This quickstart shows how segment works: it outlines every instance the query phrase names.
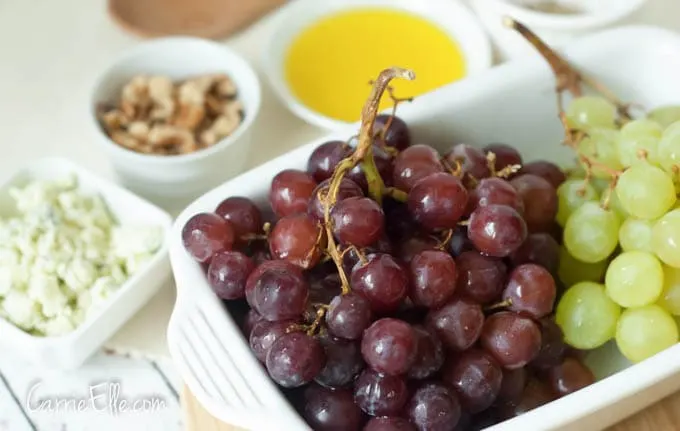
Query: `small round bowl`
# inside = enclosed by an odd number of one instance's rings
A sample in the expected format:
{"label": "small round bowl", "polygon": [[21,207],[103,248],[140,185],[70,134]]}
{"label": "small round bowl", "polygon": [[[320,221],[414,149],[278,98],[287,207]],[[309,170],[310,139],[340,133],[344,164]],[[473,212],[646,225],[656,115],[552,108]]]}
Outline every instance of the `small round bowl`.
{"label": "small round bowl", "polygon": [[292,112],[305,121],[328,130],[342,129],[353,124],[318,113],[298,100],[291,90],[285,77],[284,64],[288,49],[293,41],[301,32],[321,18],[341,11],[369,7],[375,7],[405,11],[421,17],[436,25],[458,43],[466,60],[467,70],[466,78],[488,69],[492,64],[493,58],[491,46],[481,24],[470,10],[459,1],[449,0],[344,0],[340,1],[296,0],[279,11],[275,28],[263,53],[263,67],[270,84],[277,95]]}
{"label": "small round bowl", "polygon": [[[198,38],[188,37],[167,37],[144,42],[124,53],[109,66],[96,81],[90,101],[89,113],[98,135],[97,140],[109,157],[122,184],[134,192],[172,211],[180,209],[201,194],[239,173],[246,167],[252,125],[260,110],[261,98],[261,88],[255,72],[245,60],[224,45]],[[122,87],[134,77],[140,75],[164,75],[175,81],[210,73],[225,73],[233,80],[244,108],[244,120],[232,134],[208,148],[181,155],[155,155],[138,153],[120,146],[111,140],[100,126],[96,110],[99,103],[117,103]]]}
{"label": "small round bowl", "polygon": [[618,22],[625,18],[640,8],[648,0],[572,0],[564,3],[579,10],[579,13],[564,14],[536,11],[525,6],[529,1],[511,0],[473,0],[471,4],[488,30],[499,49],[501,55],[506,59],[524,56],[532,52],[533,48],[521,37],[503,25],[503,17],[507,15],[529,27],[550,45],[558,48],[587,33],[598,30]]}

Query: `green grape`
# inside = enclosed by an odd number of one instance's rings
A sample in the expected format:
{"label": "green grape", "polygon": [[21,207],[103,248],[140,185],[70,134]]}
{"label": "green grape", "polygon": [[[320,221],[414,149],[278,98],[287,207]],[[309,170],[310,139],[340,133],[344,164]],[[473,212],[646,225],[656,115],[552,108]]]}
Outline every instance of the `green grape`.
{"label": "green grape", "polygon": [[611,183],[611,178],[609,177],[605,177],[607,178],[592,178],[590,182],[590,183],[597,193],[599,195],[601,195],[604,191],[608,189]]}
{"label": "green grape", "polygon": [[634,120],[627,123],[621,128],[621,134],[625,136],[644,135],[650,135],[659,138],[662,136],[664,129],[658,122],[648,119],[640,119],[638,120]]}
{"label": "green grape", "polygon": [[667,135],[669,136],[674,135],[680,132],[680,121],[676,121],[668,125],[665,129],[663,135]]}
{"label": "green grape", "polygon": [[678,328],[676,322],[668,312],[658,305],[649,305],[642,307],[625,310],[621,315],[616,330],[616,342],[619,349],[624,356],[632,362],[636,363],[648,358],[672,346],[678,342]]}
{"label": "green grape", "polygon": [[586,176],[586,172],[583,166],[576,160],[576,165],[571,165],[567,167],[563,168],[563,170],[566,174],[568,179],[584,179]]}
{"label": "green grape", "polygon": [[659,219],[654,225],[652,231],[652,248],[654,252],[662,261],[668,265],[676,268],[680,268],[680,209],[676,209],[669,212]]}
{"label": "green grape", "polygon": [[598,199],[598,195],[592,185],[584,183],[583,179],[570,179],[561,184],[557,189],[558,201],[558,210],[556,219],[560,226],[564,227],[568,218],[571,213],[585,202],[590,201],[594,201]]}
{"label": "green grape", "polygon": [[648,113],[648,118],[656,122],[664,129],[666,128],[675,122],[680,121],[680,106],[664,106],[656,108]]}
{"label": "green grape", "polygon": [[602,194],[600,201],[601,205],[603,205],[609,196],[608,207],[618,216],[620,220],[625,220],[630,216],[625,209],[624,209],[618,196],[614,190],[610,191],[607,191]]}
{"label": "green grape", "polygon": [[[617,141],[620,139],[620,131],[601,128],[588,129],[588,136],[581,141],[578,148],[579,153],[585,156],[590,160],[603,164],[613,170],[619,170],[623,168],[619,158]],[[597,166],[593,166],[591,170],[593,176],[597,178],[610,178],[611,176],[607,170]]]}
{"label": "green grape", "polygon": [[622,253],[610,262],[605,278],[606,292],[612,300],[623,307],[638,307],[652,304],[658,300],[662,292],[664,280],[664,274],[662,266],[658,259],[653,254],[642,251],[632,251]]}
{"label": "green grape", "polygon": [[620,307],[607,296],[603,285],[592,282],[581,282],[567,289],[557,305],[556,314],[556,322],[563,331],[565,340],[568,344],[578,349],[593,349],[602,345],[615,336],[616,324],[621,312]]}
{"label": "green grape", "polygon": [[653,253],[652,240],[652,232],[655,221],[649,220],[642,220],[629,217],[622,224],[619,230],[619,242],[623,251],[643,251]]}
{"label": "green grape", "polygon": [[667,265],[663,265],[664,279],[664,288],[661,296],[659,300],[658,305],[662,306],[672,314],[676,316],[680,316],[680,269],[672,267]]}
{"label": "green grape", "polygon": [[660,217],[673,207],[676,201],[675,189],[672,179],[660,168],[647,164],[640,164],[631,167],[621,174],[615,189],[623,207],[630,215],[642,219],[655,219]]}
{"label": "green grape", "polygon": [[671,174],[676,178],[677,174],[676,170],[680,167],[680,121],[678,121],[669,126],[664,132],[658,144],[657,156],[660,166],[667,172]]}
{"label": "green grape", "polygon": [[612,103],[602,98],[593,96],[582,96],[572,100],[567,107],[566,112],[567,118],[571,125],[580,129],[587,129],[595,127],[615,128],[616,108]]}
{"label": "green grape", "polygon": [[585,202],[582,206],[575,210],[568,219],[563,233],[564,244],[571,255],[582,262],[593,263],[603,261],[612,254],[618,243],[618,233],[620,226],[620,221],[618,217],[613,211],[604,209],[596,202]]}
{"label": "green grape", "polygon": [[652,164],[656,164],[658,159],[657,154],[659,141],[662,135],[662,129],[656,122],[649,120],[638,120],[627,123],[621,130],[620,137],[618,143],[618,150],[621,163],[624,167],[630,166],[647,161]]}
{"label": "green grape", "polygon": [[580,261],[570,255],[566,248],[560,247],[560,259],[558,265],[558,276],[565,286],[569,287],[583,281],[601,282],[603,280],[608,263],[608,261],[604,260],[600,262],[592,263],[588,263]]}

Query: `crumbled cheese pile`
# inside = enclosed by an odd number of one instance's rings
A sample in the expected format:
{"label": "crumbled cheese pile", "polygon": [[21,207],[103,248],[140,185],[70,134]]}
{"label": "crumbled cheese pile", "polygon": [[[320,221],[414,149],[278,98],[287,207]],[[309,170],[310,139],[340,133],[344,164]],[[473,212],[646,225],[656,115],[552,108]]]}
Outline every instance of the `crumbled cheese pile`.
{"label": "crumbled cheese pile", "polygon": [[157,251],[163,240],[162,228],[155,226],[118,226],[100,196],[79,192],[76,177],[69,177],[59,181],[34,181],[24,187],[11,189],[10,194],[16,205],[18,216],[0,221],[0,315],[27,332],[43,336],[56,336],[71,332],[95,310],[106,302],[108,298]]}

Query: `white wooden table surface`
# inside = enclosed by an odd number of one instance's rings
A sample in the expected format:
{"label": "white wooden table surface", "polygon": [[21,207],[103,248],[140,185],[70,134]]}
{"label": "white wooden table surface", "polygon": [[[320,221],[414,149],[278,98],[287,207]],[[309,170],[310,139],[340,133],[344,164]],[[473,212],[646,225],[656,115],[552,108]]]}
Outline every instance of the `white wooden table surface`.
{"label": "white wooden table surface", "polygon": [[[98,73],[119,53],[139,40],[123,32],[109,20],[104,0],[0,0],[0,168],[0,181],[10,175],[16,167],[34,158],[55,155],[65,156],[107,177],[113,176],[107,161],[93,143],[91,125],[87,121],[87,103],[90,86]],[[178,399],[181,383],[167,356],[165,329],[174,299],[174,286],[169,285],[141,312],[109,342],[109,347],[134,354],[135,359],[100,353],[79,370],[67,373],[47,372],[28,366],[4,352],[0,352],[0,431],[73,431],[154,430],[173,431],[183,429]],[[251,155],[251,164],[255,165],[320,135],[321,131],[302,122],[287,112],[263,82],[263,109],[257,121],[254,141],[258,147]],[[680,3],[676,0],[649,0],[649,4],[633,20],[680,30]],[[270,30],[269,19],[264,19],[248,30],[226,42],[258,67],[261,47]],[[129,411],[138,406],[142,411]]]}

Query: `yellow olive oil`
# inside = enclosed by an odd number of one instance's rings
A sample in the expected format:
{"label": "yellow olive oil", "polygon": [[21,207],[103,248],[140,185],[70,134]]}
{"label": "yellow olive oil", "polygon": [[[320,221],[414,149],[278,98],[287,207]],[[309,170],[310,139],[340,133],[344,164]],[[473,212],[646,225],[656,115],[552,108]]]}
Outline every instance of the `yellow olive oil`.
{"label": "yellow olive oil", "polygon": [[[359,119],[361,111],[370,90],[369,82],[377,76],[380,71],[391,66],[399,66],[412,69],[416,75],[416,81],[392,81],[396,96],[401,97],[417,96],[464,77],[466,73],[465,58],[457,42],[435,24],[417,15],[392,9],[359,8],[336,13],[321,19],[301,32],[293,41],[286,54],[285,63],[285,75],[290,88],[301,103],[326,116],[343,121],[355,121]],[[386,95],[381,104],[383,109],[393,105]]]}

